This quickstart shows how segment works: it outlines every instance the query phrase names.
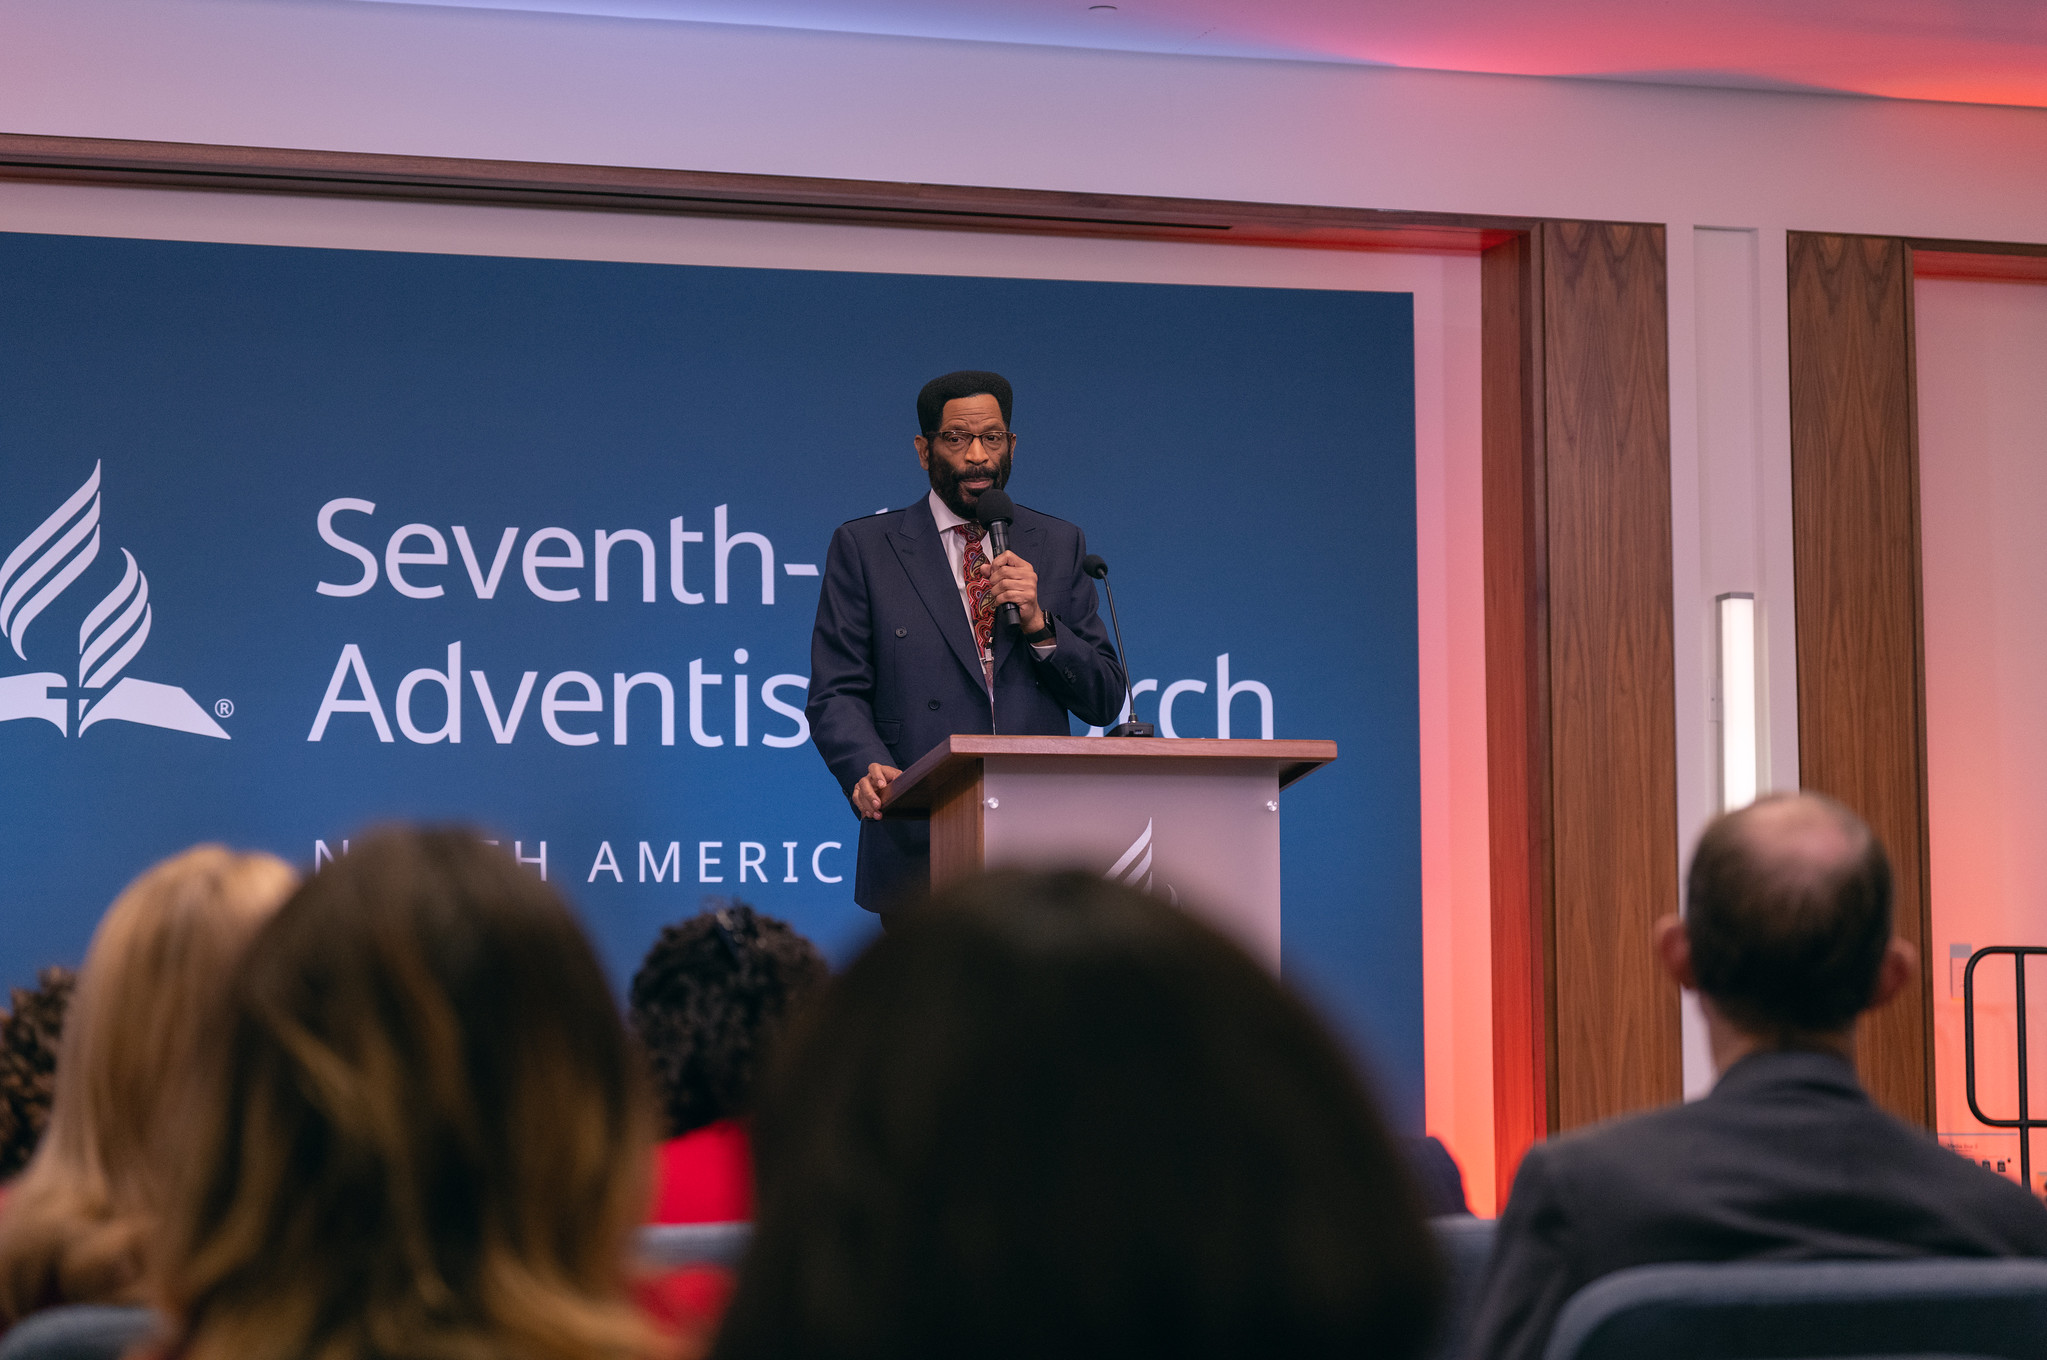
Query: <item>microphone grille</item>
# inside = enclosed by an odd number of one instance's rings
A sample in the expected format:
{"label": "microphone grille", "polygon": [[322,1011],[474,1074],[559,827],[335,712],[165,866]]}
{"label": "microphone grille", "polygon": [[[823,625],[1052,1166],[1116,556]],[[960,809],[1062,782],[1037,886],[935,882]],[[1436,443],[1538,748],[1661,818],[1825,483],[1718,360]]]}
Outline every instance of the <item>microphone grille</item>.
{"label": "microphone grille", "polygon": [[1089,554],[1084,557],[1081,565],[1084,573],[1094,579],[1105,579],[1108,572],[1107,562],[1101,556],[1094,554]]}
{"label": "microphone grille", "polygon": [[975,518],[984,526],[991,526],[996,523],[1014,523],[1014,504],[1011,497],[999,488],[991,488],[979,495],[975,508]]}

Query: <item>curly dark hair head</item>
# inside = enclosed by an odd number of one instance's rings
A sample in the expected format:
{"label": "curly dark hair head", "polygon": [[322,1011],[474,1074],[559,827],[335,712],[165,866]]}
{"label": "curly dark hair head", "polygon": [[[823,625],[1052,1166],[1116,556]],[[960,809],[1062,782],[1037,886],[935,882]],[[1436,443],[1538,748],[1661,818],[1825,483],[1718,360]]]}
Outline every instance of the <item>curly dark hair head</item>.
{"label": "curly dark hair head", "polygon": [[39,971],[36,989],[11,988],[11,1010],[0,1022],[0,1181],[11,1177],[23,1169],[35,1150],[48,1123],[54,1093],[58,1039],[75,984],[75,975],[70,969],[54,966]]}
{"label": "curly dark hair head", "polygon": [[628,1019],[647,1051],[672,1138],[747,1111],[765,1053],[791,1014],[830,977],[828,966],[815,945],[783,921],[758,913],[744,902],[733,902],[664,928],[631,981]]}

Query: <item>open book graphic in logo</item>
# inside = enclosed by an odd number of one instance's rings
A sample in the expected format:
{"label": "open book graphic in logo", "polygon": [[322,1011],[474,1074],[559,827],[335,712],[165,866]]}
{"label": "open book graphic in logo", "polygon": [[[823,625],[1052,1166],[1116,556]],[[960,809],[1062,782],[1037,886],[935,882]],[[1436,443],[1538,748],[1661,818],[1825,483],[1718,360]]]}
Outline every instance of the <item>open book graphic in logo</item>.
{"label": "open book graphic in logo", "polygon": [[[125,572],[118,584],[88,612],[79,629],[76,683],[57,671],[0,676],[0,721],[41,717],[67,735],[80,734],[101,721],[122,721],[225,739],[230,735],[182,688],[122,675],[147,641],[153,621],[147,578],[124,547]],[[26,660],[25,637],[32,623],[87,570],[100,553],[100,464],[84,484],[0,562],[0,634],[19,659]]]}

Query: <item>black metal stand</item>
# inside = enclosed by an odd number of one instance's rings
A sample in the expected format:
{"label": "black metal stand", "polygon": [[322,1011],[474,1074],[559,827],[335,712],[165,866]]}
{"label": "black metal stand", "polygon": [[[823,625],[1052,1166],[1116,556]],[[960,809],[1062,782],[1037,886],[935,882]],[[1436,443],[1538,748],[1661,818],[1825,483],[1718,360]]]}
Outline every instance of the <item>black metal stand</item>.
{"label": "black metal stand", "polygon": [[1101,581],[1109,603],[1115,635],[1119,664],[1125,669],[1126,687],[1126,706],[1131,719],[1108,729],[1104,735],[1111,737],[1152,738],[1158,736],[1155,725],[1135,720],[1134,693],[1116,610],[1113,588],[1109,581],[1106,562],[1098,556],[1091,554],[1084,560],[1083,570],[1092,577]]}
{"label": "black metal stand", "polygon": [[[2019,1161],[2021,1181],[2029,1194],[2035,1193],[2030,1173],[2030,1129],[2047,1126],[2047,1120],[2036,1121],[2030,1118],[2025,963],[2027,956],[2047,955],[2047,947],[1991,946],[1977,950],[1969,959],[1964,972],[1965,1037],[1965,1071],[1967,1102],[1976,1120],[1990,1127],[2017,1129],[2019,1138]],[[2012,955],[2015,979],[2018,1118],[2014,1119],[1993,1118],[1982,1111],[1977,1099],[1975,1027],[1974,974],[1979,963],[1989,955]]]}

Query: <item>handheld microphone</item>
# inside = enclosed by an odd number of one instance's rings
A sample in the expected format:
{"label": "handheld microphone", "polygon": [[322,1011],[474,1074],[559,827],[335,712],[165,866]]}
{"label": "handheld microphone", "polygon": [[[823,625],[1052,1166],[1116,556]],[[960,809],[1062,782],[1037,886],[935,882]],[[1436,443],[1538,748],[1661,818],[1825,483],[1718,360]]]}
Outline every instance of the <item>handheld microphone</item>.
{"label": "handheld microphone", "polygon": [[[1014,502],[1002,489],[992,487],[979,495],[975,508],[975,517],[987,531],[993,552],[990,557],[998,557],[1008,550],[1008,529],[1014,519]],[[1001,606],[1001,613],[1004,620],[1013,627],[1020,627],[1020,610],[1017,604],[1010,602]]]}
{"label": "handheld microphone", "polygon": [[1154,724],[1135,721],[1134,698],[1130,671],[1120,632],[1120,622],[1117,616],[1112,587],[1108,580],[1108,568],[1104,559],[1097,555],[1090,554],[1083,558],[1082,569],[1087,575],[1102,582],[1109,603],[1119,657],[1125,671],[1126,683],[1126,707],[1131,719],[1109,729],[1104,735],[1114,737],[1155,737],[1157,733]]}

